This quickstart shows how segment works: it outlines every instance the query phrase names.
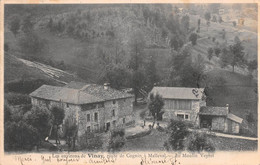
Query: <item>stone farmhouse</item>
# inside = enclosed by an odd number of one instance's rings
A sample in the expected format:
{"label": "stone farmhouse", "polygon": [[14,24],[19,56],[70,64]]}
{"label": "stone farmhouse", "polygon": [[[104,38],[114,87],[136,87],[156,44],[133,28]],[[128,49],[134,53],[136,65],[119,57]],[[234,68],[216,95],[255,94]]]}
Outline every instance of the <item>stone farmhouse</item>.
{"label": "stone farmhouse", "polygon": [[128,93],[111,88],[108,84],[101,85],[93,84],[88,84],[80,82],[70,82],[70,83],[62,87],[46,85],[43,85],[39,88],[30,94],[31,100],[33,106],[43,106],[49,109],[55,106],[61,107],[65,110],[65,114],[64,125],[66,119],[74,120],[78,128],[78,137],[86,132],[104,131],[116,128],[117,127],[123,127],[133,122],[133,95]]}
{"label": "stone farmhouse", "polygon": [[202,99],[204,90],[203,88],[192,88],[172,87],[154,87],[150,93],[157,94],[161,95],[164,100],[164,103],[162,119],[166,119],[167,120],[172,119],[176,119],[180,118],[184,120],[195,122],[197,124],[199,124],[198,115],[201,106],[206,106],[206,102]]}
{"label": "stone farmhouse", "polygon": [[164,100],[164,106],[162,110],[163,112],[162,119],[164,120],[175,119],[179,119],[188,121],[192,122],[196,125],[201,128],[211,128],[211,130],[226,132],[233,133],[239,133],[239,128],[241,123],[243,119],[229,112],[229,107],[212,107],[206,106],[206,101],[204,93],[204,88],[193,88],[171,87],[154,87],[150,93],[157,94],[161,95]]}

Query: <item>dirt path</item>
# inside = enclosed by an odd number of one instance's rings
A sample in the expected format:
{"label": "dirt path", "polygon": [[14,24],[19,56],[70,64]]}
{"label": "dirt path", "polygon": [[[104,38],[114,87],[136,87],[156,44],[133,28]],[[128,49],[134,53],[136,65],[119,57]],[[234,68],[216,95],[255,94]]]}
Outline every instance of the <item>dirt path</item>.
{"label": "dirt path", "polygon": [[197,131],[203,133],[207,133],[205,134],[216,136],[230,138],[241,139],[250,140],[257,141],[258,139],[259,138],[249,137],[248,137],[236,135],[227,134],[216,132],[211,131],[211,132],[203,130],[196,130],[190,129],[190,131]]}
{"label": "dirt path", "polygon": [[32,67],[39,70],[43,72],[49,77],[55,80],[56,81],[61,82],[59,83],[67,84],[67,82],[61,80],[62,77],[74,77],[74,75],[65,71],[52,67],[48,65],[37,62],[35,62],[19,58],[13,55],[8,54],[11,56],[15,58],[19,61],[20,61],[26,65],[30,67]]}

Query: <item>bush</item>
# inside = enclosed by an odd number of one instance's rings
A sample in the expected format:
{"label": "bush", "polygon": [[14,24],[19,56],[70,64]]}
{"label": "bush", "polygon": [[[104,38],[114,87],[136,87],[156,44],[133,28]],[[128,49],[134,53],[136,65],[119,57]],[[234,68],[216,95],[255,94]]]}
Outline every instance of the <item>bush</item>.
{"label": "bush", "polygon": [[38,140],[38,133],[37,129],[32,126],[28,124],[23,121],[18,121],[20,122],[11,122],[5,123],[4,127],[5,131],[4,138],[4,145],[5,151],[12,150],[20,149],[25,150],[30,150],[37,144]]}
{"label": "bush", "polygon": [[167,142],[166,143],[168,144],[168,148],[171,148],[173,150],[183,150],[184,148],[184,140],[187,136],[189,134],[188,129],[188,125],[184,121],[178,120],[171,120],[168,126],[168,131],[170,135]]}
{"label": "bush", "polygon": [[38,130],[39,134],[39,141],[45,139],[48,135],[49,137],[49,131],[51,127],[52,117],[51,112],[47,109],[40,107],[33,107],[32,109],[25,114],[23,119],[29,124],[31,125]]}
{"label": "bush", "polygon": [[32,92],[44,84],[47,84],[52,85],[45,80],[41,79],[19,79],[21,80],[17,80],[9,82],[4,84],[5,86],[5,92],[14,92],[19,93],[28,94]]}
{"label": "bush", "polygon": [[100,136],[93,135],[95,134],[91,132],[87,132],[82,136],[80,137],[79,144],[81,149],[92,150],[97,150],[102,149],[103,143],[103,142]]}
{"label": "bush", "polygon": [[125,135],[125,130],[123,129],[117,129],[119,130],[114,130],[111,132],[111,136],[112,138],[117,136],[124,137]]}
{"label": "bush", "polygon": [[116,152],[114,151],[120,151],[120,149],[124,146],[125,142],[125,133],[124,129],[120,129],[118,130],[113,130],[111,133],[110,140],[109,138],[108,151]]}
{"label": "bush", "polygon": [[14,105],[29,104],[31,103],[31,100],[29,96],[24,94],[13,93],[9,93],[5,95],[6,101],[7,99],[8,104]]}
{"label": "bush", "polygon": [[189,39],[192,43],[192,45],[196,45],[197,38],[197,34],[196,33],[192,33],[189,38]]}
{"label": "bush", "polygon": [[205,151],[210,152],[215,151],[215,148],[212,142],[208,139],[206,134],[204,133],[192,132],[194,133],[191,133],[189,137],[188,137],[186,142],[187,148],[187,150],[192,151],[196,151],[200,152],[201,151]]}
{"label": "bush", "polygon": [[145,131],[129,136],[127,136],[126,139],[133,139],[143,137],[150,134],[152,130],[147,130],[149,131]]}

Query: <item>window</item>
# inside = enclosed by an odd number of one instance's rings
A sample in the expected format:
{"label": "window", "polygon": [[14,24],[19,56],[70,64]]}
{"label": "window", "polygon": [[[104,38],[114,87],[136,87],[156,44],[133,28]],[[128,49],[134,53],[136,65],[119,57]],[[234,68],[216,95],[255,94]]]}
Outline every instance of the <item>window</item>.
{"label": "window", "polygon": [[125,124],[125,118],[123,118],[123,124]]}
{"label": "window", "polygon": [[96,123],[98,120],[98,113],[96,112],[94,115],[94,119]]}
{"label": "window", "polygon": [[112,113],[112,117],[115,117],[115,110],[113,108]]}
{"label": "window", "polygon": [[189,114],[177,114],[177,117],[181,119],[188,120],[189,120]]}
{"label": "window", "polygon": [[113,100],[113,104],[116,104],[116,100]]}
{"label": "window", "polygon": [[87,114],[87,122],[90,122],[90,114]]}
{"label": "window", "polygon": [[90,126],[87,126],[87,132],[91,132]]}
{"label": "window", "polygon": [[184,115],[182,114],[177,114],[177,117],[181,119],[184,119]]}

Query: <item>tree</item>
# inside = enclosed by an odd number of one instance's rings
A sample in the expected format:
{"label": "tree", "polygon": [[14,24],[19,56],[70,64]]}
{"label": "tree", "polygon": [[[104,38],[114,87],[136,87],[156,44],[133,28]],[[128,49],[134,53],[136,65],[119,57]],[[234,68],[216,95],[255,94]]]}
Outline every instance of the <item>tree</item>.
{"label": "tree", "polygon": [[232,45],[231,44],[229,48],[231,53],[231,58],[230,63],[233,69],[233,73],[234,72],[235,66],[239,66],[244,64],[245,63],[244,54],[244,48],[238,37],[235,37],[235,41],[236,43]]}
{"label": "tree", "polygon": [[140,32],[142,31],[135,31],[132,35],[130,41],[130,49],[131,55],[130,59],[129,66],[133,71],[132,80],[132,86],[134,90],[135,100],[135,104],[137,104],[137,99],[139,91],[142,87],[144,83],[144,76],[142,70],[139,68],[142,66],[143,62],[143,56],[144,52],[143,51],[145,44],[143,33]]}
{"label": "tree", "polygon": [[149,91],[153,88],[155,83],[157,83],[159,78],[157,72],[156,66],[156,62],[154,58],[154,56],[150,56],[146,69],[146,83],[148,88],[147,91]]}
{"label": "tree", "polygon": [[60,126],[63,122],[63,118],[64,120],[65,114],[64,109],[63,109],[59,107],[52,107],[51,112],[53,116],[53,124],[54,128],[56,126],[55,132],[56,136],[56,144],[58,144],[59,138],[58,132],[59,130],[59,124]]}
{"label": "tree", "polygon": [[197,34],[196,33],[192,33],[189,38],[189,39],[192,43],[192,45],[196,45],[197,38]]}
{"label": "tree", "polygon": [[249,62],[248,63],[248,69],[251,74],[252,74],[253,71],[257,69],[258,66],[257,61],[257,60],[253,60]]}
{"label": "tree", "polygon": [[174,50],[178,51],[178,49],[182,46],[181,43],[182,41],[181,40],[177,35],[175,36],[172,35],[170,42],[171,49],[172,48],[174,48]]}
{"label": "tree", "polygon": [[22,26],[21,28],[24,33],[28,33],[32,32],[34,24],[31,20],[31,16],[29,15],[27,16],[23,19]]}
{"label": "tree", "polygon": [[221,24],[223,21],[222,17],[220,15],[218,18],[218,22]]}
{"label": "tree", "polygon": [[158,118],[164,105],[164,103],[163,98],[157,93],[155,96],[152,92],[149,97],[149,101],[148,108],[154,118],[153,127],[155,123],[155,122]]}
{"label": "tree", "polygon": [[212,20],[212,22],[217,22],[217,20],[216,15],[213,15]]}
{"label": "tree", "polygon": [[235,66],[241,66],[246,63],[244,56],[244,47],[243,47],[241,42],[240,42],[239,38],[236,38],[236,43],[235,43],[227,48],[223,48],[221,58],[221,63],[222,67],[226,67],[227,65],[231,65],[233,69],[232,69],[234,73],[235,69]]}
{"label": "tree", "polygon": [[72,150],[75,150],[76,139],[78,132],[78,128],[77,123],[74,116],[72,115],[71,115],[67,117],[65,121],[64,130],[64,135],[66,138],[66,142],[68,145],[68,146],[70,150],[72,146]]}
{"label": "tree", "polygon": [[223,48],[222,51],[222,53],[220,57],[221,63],[220,63],[222,68],[224,68],[228,66],[230,62],[230,58],[231,60],[230,56],[230,52],[227,48]]}
{"label": "tree", "polygon": [[226,32],[224,28],[222,31],[222,37],[224,40],[226,36]]}
{"label": "tree", "polygon": [[20,28],[20,18],[18,16],[14,16],[11,20],[10,25],[10,30],[14,35],[16,38],[16,34],[17,35]]}
{"label": "tree", "polygon": [[45,40],[39,37],[36,33],[32,32],[29,32],[20,37],[18,43],[20,48],[22,52],[31,56],[32,57],[37,58],[37,54],[38,56],[41,52],[42,53],[46,46],[47,45]]}
{"label": "tree", "polygon": [[198,19],[198,34],[200,31],[200,25],[201,21],[202,20]]}
{"label": "tree", "polygon": [[211,139],[208,139],[206,134],[204,133],[193,132],[189,137],[188,135],[187,142],[188,140],[187,145],[187,149],[190,151],[194,152],[198,151],[199,152],[203,151],[210,152],[215,151],[215,148],[213,144],[210,140]]}
{"label": "tree", "polygon": [[215,55],[218,57],[219,57],[220,52],[221,54],[221,49],[219,47],[215,47],[214,50]]}
{"label": "tree", "polygon": [[50,17],[49,21],[47,25],[47,28],[49,28],[50,32],[53,32],[53,19]]}
{"label": "tree", "polygon": [[211,17],[211,13],[210,12],[206,12],[204,16],[204,18],[207,20],[205,21],[210,21]]}
{"label": "tree", "polygon": [[137,31],[133,33],[130,39],[130,51],[131,55],[130,64],[130,68],[134,70],[135,71],[137,71],[142,64],[143,62],[143,56],[144,52],[143,51],[145,46],[145,42],[143,33],[140,32],[142,31]]}
{"label": "tree", "polygon": [[208,51],[208,58],[210,61],[213,56],[213,48],[209,47],[211,48],[208,48],[207,53]]}
{"label": "tree", "polygon": [[118,66],[116,66],[112,68],[112,70],[107,71],[105,78],[105,81],[110,83],[111,87],[116,89],[120,89],[120,88],[128,86],[130,74],[125,68]]}
{"label": "tree", "polygon": [[183,16],[181,19],[181,23],[184,31],[186,34],[189,30],[189,25],[190,19],[188,15]]}
{"label": "tree", "polygon": [[204,16],[207,22],[207,31],[208,29],[208,28],[210,25],[211,13],[210,12],[206,12]]}
{"label": "tree", "polygon": [[51,128],[52,118],[51,113],[49,110],[42,107],[34,107],[24,115],[24,121],[30,125],[37,129],[39,136],[38,140],[39,142],[42,140],[43,140],[48,136],[50,128]]}
{"label": "tree", "polygon": [[137,104],[137,99],[139,92],[139,91],[143,86],[145,82],[145,74],[144,76],[143,71],[139,70],[135,71],[132,74],[132,87],[134,91],[135,99],[135,104]]}
{"label": "tree", "polygon": [[169,137],[165,145],[168,149],[177,150],[183,150],[185,146],[185,145],[184,141],[187,136],[189,132],[188,130],[188,126],[184,121],[178,120],[171,120],[168,126]]}

